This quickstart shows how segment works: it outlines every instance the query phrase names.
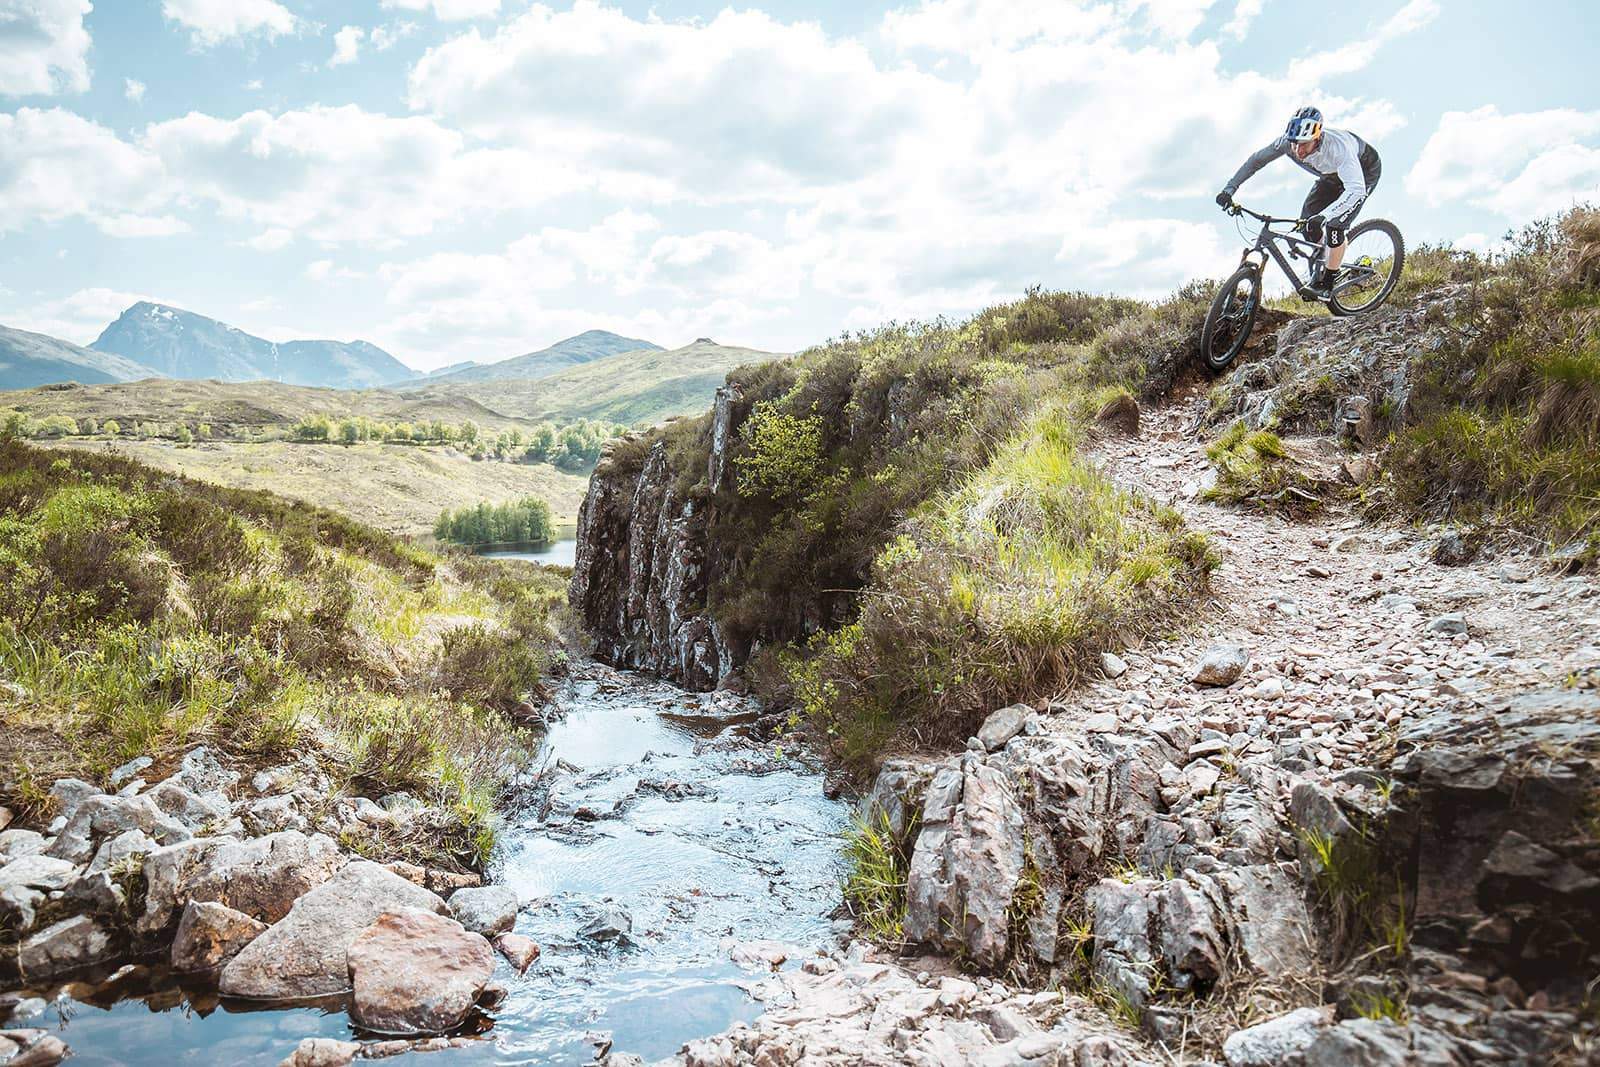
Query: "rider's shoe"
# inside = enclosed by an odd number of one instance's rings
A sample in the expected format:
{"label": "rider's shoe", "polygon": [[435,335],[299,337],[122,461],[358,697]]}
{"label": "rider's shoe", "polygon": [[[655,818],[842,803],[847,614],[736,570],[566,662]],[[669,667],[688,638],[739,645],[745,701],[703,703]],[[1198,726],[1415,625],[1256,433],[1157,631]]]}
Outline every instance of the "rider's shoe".
{"label": "rider's shoe", "polygon": [[1303,294],[1309,298],[1324,301],[1331,299],[1333,286],[1335,281],[1334,275],[1325,268],[1320,268],[1303,291]]}

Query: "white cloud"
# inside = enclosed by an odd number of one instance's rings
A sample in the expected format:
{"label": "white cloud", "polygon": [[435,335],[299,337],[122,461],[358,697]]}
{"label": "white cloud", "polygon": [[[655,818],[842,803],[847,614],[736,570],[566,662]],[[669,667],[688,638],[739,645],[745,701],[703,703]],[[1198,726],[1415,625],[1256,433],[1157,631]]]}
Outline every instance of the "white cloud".
{"label": "white cloud", "polygon": [[382,244],[425,234],[470,212],[482,214],[488,204],[500,209],[531,205],[587,184],[590,179],[519,149],[470,148],[461,134],[425,117],[391,117],[346,106],[283,112],[250,111],[230,121],[197,113],[149,127],[142,140],[172,174],[181,175],[186,198],[214,204],[224,215],[325,243],[366,242]]}
{"label": "white cloud", "polygon": [[358,279],[365,276],[362,272],[339,266],[332,259],[321,259],[308,264],[304,271],[304,276],[313,281],[322,282],[331,279]]}
{"label": "white cloud", "polygon": [[258,251],[268,252],[281,250],[291,244],[294,238],[292,231],[284,228],[271,228],[241,242],[245,246]]}
{"label": "white cloud", "polygon": [[1237,40],[1243,40],[1248,34],[1249,28],[1264,8],[1265,0],[1237,0],[1230,20],[1224,27],[1224,32]]}
{"label": "white cloud", "polygon": [[82,345],[88,345],[118,316],[130,306],[140,301],[152,298],[142,294],[104,288],[85,288],[64,297],[42,301],[34,300],[0,315],[0,320],[13,327],[45,334]]}
{"label": "white cloud", "polygon": [[0,0],[0,96],[49,95],[58,93],[87,91],[91,85],[87,56],[92,41],[83,19],[91,10],[90,0]]}
{"label": "white cloud", "polygon": [[1217,0],[1123,0],[1123,10],[1126,15],[1142,14],[1149,24],[1165,36],[1175,39],[1185,39],[1192,35]]}
{"label": "white cloud", "polygon": [[402,40],[415,34],[419,28],[417,23],[409,21],[402,21],[384,25],[376,26],[370,31],[369,38],[372,47],[377,51],[386,51]]}
{"label": "white cloud", "polygon": [[393,9],[413,11],[432,11],[436,18],[447,21],[493,16],[499,12],[501,0],[383,0],[382,6],[386,9]]}
{"label": "white cloud", "polygon": [[1371,35],[1336,48],[1321,47],[1290,64],[1289,76],[1291,81],[1309,88],[1314,87],[1327,78],[1354,73],[1366,68],[1384,44],[1424,28],[1436,19],[1442,10],[1437,0],[1411,0],[1388,19]]}
{"label": "white cloud", "polygon": [[208,47],[254,35],[261,35],[270,39],[294,32],[299,23],[291,11],[275,0],[163,0],[162,11],[165,17],[189,30],[192,40],[197,46]]}
{"label": "white cloud", "polygon": [[335,47],[334,52],[328,63],[329,68],[355,62],[359,55],[360,45],[365,33],[364,28],[357,26],[345,26],[335,33],[334,38]]}
{"label": "white cloud", "polygon": [[12,114],[0,113],[0,232],[18,230],[37,222],[54,222],[75,218],[86,220],[112,236],[137,236],[177,232],[184,224],[163,213],[170,193],[160,161],[141,148],[123,141],[111,130],[63,109],[22,109]]}
{"label": "white cloud", "polygon": [[448,118],[480,136],[513,138],[547,152],[582,156],[605,168],[622,168],[703,190],[847,180],[884,169],[905,136],[928,129],[957,90],[909,68],[880,69],[859,42],[830,39],[816,23],[784,24],[761,12],[725,10],[706,24],[638,20],[589,0],[580,0],[569,12],[536,6],[487,37],[473,30],[427,52],[411,71],[410,104]]}
{"label": "white cloud", "polygon": [[1463,201],[1492,210],[1518,223],[1570,206],[1576,201],[1600,197],[1600,110],[1584,112],[1566,108],[1504,115],[1492,104],[1469,112],[1446,112],[1405,179],[1406,190],[1433,206]]}
{"label": "white cloud", "polygon": [[126,99],[134,103],[142,103],[146,92],[146,85],[142,82],[131,78],[125,79],[124,90],[124,95]]}

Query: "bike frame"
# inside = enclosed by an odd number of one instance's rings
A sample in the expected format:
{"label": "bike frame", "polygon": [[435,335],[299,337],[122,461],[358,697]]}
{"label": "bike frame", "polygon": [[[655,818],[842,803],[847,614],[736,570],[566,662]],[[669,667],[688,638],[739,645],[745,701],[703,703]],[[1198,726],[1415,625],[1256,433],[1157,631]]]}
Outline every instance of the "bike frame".
{"label": "bike frame", "polygon": [[[1298,238],[1289,232],[1279,232],[1272,229],[1274,225],[1300,226],[1303,220],[1296,218],[1279,218],[1260,214],[1235,204],[1236,212],[1251,216],[1263,224],[1254,244],[1241,255],[1241,263],[1253,262],[1258,272],[1264,271],[1267,257],[1271,257],[1290,280],[1297,294],[1306,295],[1310,279],[1302,279],[1288,261],[1292,258],[1303,258],[1313,265],[1323,256],[1323,245]],[[1290,246],[1287,257],[1279,248],[1280,242]],[[1251,258],[1260,255],[1259,261]]]}

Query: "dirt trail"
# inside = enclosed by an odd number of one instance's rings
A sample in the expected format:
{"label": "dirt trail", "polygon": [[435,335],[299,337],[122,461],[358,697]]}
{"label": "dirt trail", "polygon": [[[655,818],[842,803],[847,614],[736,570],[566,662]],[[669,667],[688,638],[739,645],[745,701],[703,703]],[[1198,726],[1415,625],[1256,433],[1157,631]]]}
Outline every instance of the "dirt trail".
{"label": "dirt trail", "polygon": [[[1145,414],[1139,438],[1105,441],[1099,454],[1111,477],[1176,507],[1192,525],[1211,534],[1224,560],[1213,578],[1213,599],[1206,619],[1173,640],[1125,656],[1130,668],[1121,678],[1094,683],[1071,701],[1094,710],[1130,706],[1201,710],[1224,732],[1260,723],[1261,737],[1302,735],[1309,759],[1336,769],[1356,762],[1406,715],[1461,697],[1487,704],[1489,696],[1570,682],[1571,675],[1600,670],[1600,584],[1591,576],[1560,576],[1536,553],[1503,551],[1460,566],[1442,566],[1430,557],[1438,535],[1396,525],[1370,525],[1349,506],[1334,507],[1306,522],[1261,510],[1201,500],[1207,439],[1194,431],[1206,409],[1199,391]],[[1232,687],[1200,690],[1188,682],[1189,671],[1209,646],[1234,643],[1250,655],[1249,667]]]}

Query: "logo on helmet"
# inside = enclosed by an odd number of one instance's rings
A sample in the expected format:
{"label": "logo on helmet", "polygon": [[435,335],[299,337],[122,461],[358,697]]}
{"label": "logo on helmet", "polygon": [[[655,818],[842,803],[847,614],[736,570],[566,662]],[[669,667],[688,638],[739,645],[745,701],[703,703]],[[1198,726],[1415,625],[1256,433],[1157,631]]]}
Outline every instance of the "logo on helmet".
{"label": "logo on helmet", "polygon": [[1288,122],[1286,132],[1287,137],[1291,142],[1302,143],[1314,140],[1321,134],[1323,126],[1323,117],[1321,111],[1314,107],[1302,107]]}

